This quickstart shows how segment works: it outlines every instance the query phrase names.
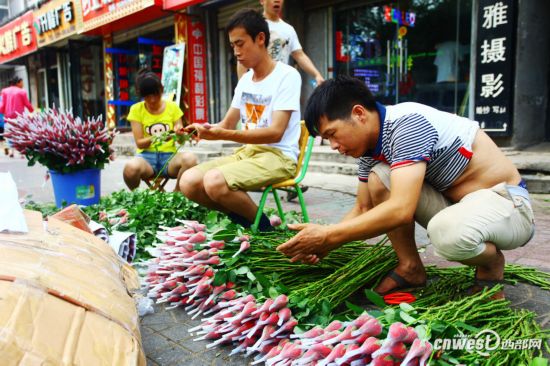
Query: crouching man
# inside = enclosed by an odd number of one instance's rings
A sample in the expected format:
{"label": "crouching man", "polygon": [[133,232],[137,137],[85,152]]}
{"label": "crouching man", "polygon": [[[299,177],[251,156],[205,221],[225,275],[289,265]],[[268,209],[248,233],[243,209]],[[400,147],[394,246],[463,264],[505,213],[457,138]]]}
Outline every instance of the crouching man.
{"label": "crouching man", "polygon": [[399,261],[398,266],[385,276],[374,290],[381,294],[423,286],[426,281],[426,273],[415,244],[414,235],[414,220],[426,228],[437,255],[450,260],[476,267],[475,286],[479,289],[502,282],[505,260],[501,250],[509,250],[525,245],[534,234],[534,219],[526,186],[515,166],[480,128],[477,122],[416,103],[404,103],[391,106],[384,106],[376,102],[365,84],[357,79],[342,76],[322,83],[314,92],[306,105],[305,119],[310,135],[319,135],[329,140],[332,148],[343,154],[359,158],[359,181],[356,204],[340,223],[327,226],[309,224],[290,226],[300,232],[277,249],[295,261],[317,262],[332,250],[350,241],[371,238],[387,232]]}

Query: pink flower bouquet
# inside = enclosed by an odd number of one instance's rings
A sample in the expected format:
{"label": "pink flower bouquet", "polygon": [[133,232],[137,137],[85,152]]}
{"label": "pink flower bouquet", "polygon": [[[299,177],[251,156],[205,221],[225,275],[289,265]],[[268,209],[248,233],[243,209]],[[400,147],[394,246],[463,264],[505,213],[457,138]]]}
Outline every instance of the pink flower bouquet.
{"label": "pink flower bouquet", "polygon": [[11,129],[4,136],[12,141],[13,147],[27,158],[29,167],[39,163],[54,171],[61,173],[68,173],[95,168],[102,169],[112,156],[110,145],[117,131],[107,129],[101,117],[89,117],[84,121],[79,117],[74,117],[71,111],[56,110],[55,108],[33,114],[26,113],[18,115],[15,119],[8,120]]}

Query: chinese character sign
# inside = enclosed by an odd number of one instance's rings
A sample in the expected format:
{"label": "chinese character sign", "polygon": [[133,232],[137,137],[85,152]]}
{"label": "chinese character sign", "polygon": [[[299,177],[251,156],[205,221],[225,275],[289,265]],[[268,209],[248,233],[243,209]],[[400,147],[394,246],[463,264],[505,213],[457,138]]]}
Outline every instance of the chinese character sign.
{"label": "chinese character sign", "polygon": [[77,29],[77,14],[75,10],[75,5],[73,0],[54,0],[42,5],[39,9],[34,12],[34,25],[37,35],[37,42],[39,47],[52,43],[60,39],[65,38],[75,33]]}
{"label": "chinese character sign", "polygon": [[13,21],[1,27],[0,28],[0,64],[20,57],[36,50],[37,48],[36,34],[33,25],[33,12],[28,12]]}
{"label": "chinese character sign", "polygon": [[188,59],[189,71],[188,82],[189,96],[190,115],[188,116],[190,122],[203,123],[208,122],[207,112],[208,108],[206,70],[206,54],[205,31],[204,26],[201,22],[194,20],[189,20],[187,24],[188,28],[187,32],[188,36]]}
{"label": "chinese character sign", "polygon": [[514,0],[479,0],[479,6],[477,26],[477,48],[475,102],[475,118],[485,131],[507,134],[511,132],[511,124],[513,92],[513,72],[514,36],[515,13]]}

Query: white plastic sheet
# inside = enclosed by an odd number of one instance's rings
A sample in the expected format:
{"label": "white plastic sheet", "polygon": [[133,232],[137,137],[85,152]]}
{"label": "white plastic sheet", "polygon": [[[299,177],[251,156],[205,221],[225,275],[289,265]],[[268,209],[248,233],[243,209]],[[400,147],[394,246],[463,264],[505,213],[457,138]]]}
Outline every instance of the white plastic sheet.
{"label": "white plastic sheet", "polygon": [[0,172],[0,231],[19,232],[27,233],[28,229],[23,212],[23,210],[19,202],[17,187],[10,172]]}

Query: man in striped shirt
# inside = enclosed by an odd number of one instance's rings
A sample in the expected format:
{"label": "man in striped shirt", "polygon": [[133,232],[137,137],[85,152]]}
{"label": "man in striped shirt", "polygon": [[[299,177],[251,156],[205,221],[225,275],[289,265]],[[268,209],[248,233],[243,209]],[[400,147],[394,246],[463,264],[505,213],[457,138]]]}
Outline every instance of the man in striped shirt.
{"label": "man in striped shirt", "polygon": [[308,101],[305,112],[305,120],[310,133],[328,139],[333,149],[359,159],[359,180],[356,204],[340,223],[327,226],[308,224],[289,226],[300,233],[277,248],[294,261],[316,263],[330,251],[350,241],[371,238],[387,232],[399,261],[398,266],[382,279],[375,289],[381,295],[404,289],[423,286],[426,281],[426,273],[416,247],[414,232],[414,221],[425,227],[437,254],[445,259],[476,267],[475,290],[502,282],[505,260],[501,250],[513,249],[526,244],[534,234],[534,219],[525,183],[512,163],[480,128],[477,122],[416,103],[404,103],[391,106],[384,106],[376,102],[367,87],[360,80],[345,76],[327,81],[317,88]]}

